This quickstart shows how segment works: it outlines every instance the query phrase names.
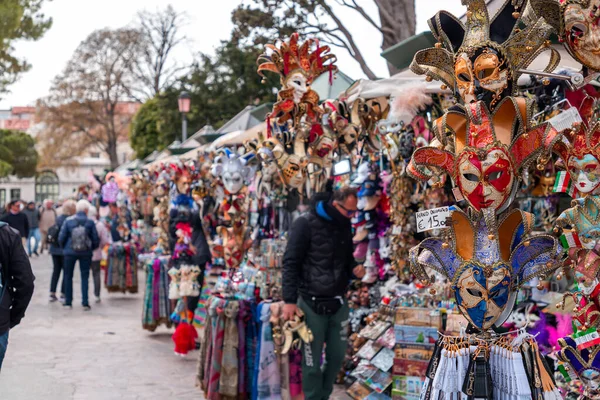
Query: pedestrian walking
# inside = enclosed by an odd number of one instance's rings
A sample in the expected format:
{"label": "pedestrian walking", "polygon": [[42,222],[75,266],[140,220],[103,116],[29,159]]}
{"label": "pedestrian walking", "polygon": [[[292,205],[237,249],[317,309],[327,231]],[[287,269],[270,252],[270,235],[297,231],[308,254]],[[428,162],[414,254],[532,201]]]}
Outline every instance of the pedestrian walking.
{"label": "pedestrian walking", "polygon": [[32,296],[34,288],[34,277],[29,260],[22,244],[21,233],[13,229],[4,222],[0,222],[0,345],[0,370],[7,350],[9,331],[19,324],[24,315]]}
{"label": "pedestrian walking", "polygon": [[82,305],[85,311],[91,310],[88,299],[89,277],[92,259],[93,251],[99,247],[99,238],[94,221],[87,217],[91,204],[86,200],[81,199],[76,203],[76,214],[66,220],[61,228],[59,236],[59,242],[63,249],[64,259],[65,301],[64,306],[72,308],[73,292],[73,277],[75,265],[79,261],[81,277]]}
{"label": "pedestrian walking", "polygon": [[105,222],[99,219],[97,209],[92,205],[87,216],[94,221],[99,239],[99,247],[93,251],[91,267],[94,288],[95,302],[98,303],[101,301],[100,295],[101,289],[101,271],[102,249],[107,245],[112,243],[112,239],[110,231]]}
{"label": "pedestrian walking", "polygon": [[[315,337],[312,343],[304,346],[302,373],[303,388],[306,400],[319,400],[328,399],[333,390],[333,386],[346,354],[349,307],[344,295],[351,277],[362,278],[366,272],[362,266],[356,266],[353,255],[351,219],[357,211],[357,198],[356,189],[344,188],[332,193],[321,194],[315,197],[309,213],[298,217],[292,227],[283,262],[283,280],[284,318],[288,320],[303,313],[307,325]],[[326,343],[325,357],[326,365],[322,371],[321,354]]]}
{"label": "pedestrian walking", "polygon": [[47,198],[43,203],[42,207],[42,211],[40,213],[39,229],[40,231],[41,239],[42,245],[41,243],[40,254],[49,247],[47,240],[48,231],[51,226],[55,225],[57,217],[57,213],[53,207],[53,201]]}
{"label": "pedestrian walking", "polygon": [[66,200],[61,207],[61,211],[56,219],[56,223],[48,229],[47,240],[50,246],[49,251],[52,257],[53,267],[50,288],[50,302],[54,302],[58,300],[56,293],[59,279],[62,271],[63,275],[61,286],[60,298],[64,303],[65,294],[64,256],[63,250],[59,242],[59,234],[66,219],[74,215],[76,211],[76,203],[72,200]]}
{"label": "pedestrian walking", "polygon": [[21,201],[11,201],[8,205],[8,213],[3,216],[1,220],[2,222],[6,222],[9,226],[18,231],[21,236],[23,246],[25,246],[26,241],[29,236],[29,222],[27,216],[22,212],[21,205]]}
{"label": "pedestrian walking", "polygon": [[[41,237],[39,226],[40,218],[40,213],[38,208],[34,202],[29,202],[23,211],[23,213],[27,216],[29,227],[29,233],[27,237],[27,248],[29,257],[33,256],[31,255],[39,256],[37,250],[40,245]],[[32,238],[34,242],[33,249],[32,248]]]}

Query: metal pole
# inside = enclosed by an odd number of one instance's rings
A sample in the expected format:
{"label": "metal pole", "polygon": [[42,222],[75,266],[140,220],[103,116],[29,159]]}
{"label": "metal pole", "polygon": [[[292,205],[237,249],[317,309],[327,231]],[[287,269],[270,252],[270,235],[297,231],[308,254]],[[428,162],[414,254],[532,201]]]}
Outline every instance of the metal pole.
{"label": "metal pole", "polygon": [[187,124],[186,113],[182,113],[182,143],[186,141],[187,139]]}

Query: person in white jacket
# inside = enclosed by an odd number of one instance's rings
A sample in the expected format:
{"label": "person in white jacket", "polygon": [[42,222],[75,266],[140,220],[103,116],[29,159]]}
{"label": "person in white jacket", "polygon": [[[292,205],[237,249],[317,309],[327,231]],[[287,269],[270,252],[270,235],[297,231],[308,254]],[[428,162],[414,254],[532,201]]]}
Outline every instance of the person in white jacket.
{"label": "person in white jacket", "polygon": [[91,267],[93,280],[95,300],[98,304],[101,300],[100,296],[101,286],[101,264],[103,248],[108,244],[112,244],[112,239],[110,231],[106,223],[98,219],[98,214],[96,208],[92,206],[88,213],[89,218],[95,221],[97,231],[100,243],[99,247],[93,251]]}

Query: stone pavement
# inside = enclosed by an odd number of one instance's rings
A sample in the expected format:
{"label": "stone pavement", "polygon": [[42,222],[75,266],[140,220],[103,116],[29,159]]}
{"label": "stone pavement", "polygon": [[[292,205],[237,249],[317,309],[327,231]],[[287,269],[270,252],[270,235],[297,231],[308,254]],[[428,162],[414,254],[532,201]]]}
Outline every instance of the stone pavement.
{"label": "stone pavement", "polygon": [[[186,358],[174,356],[171,338],[172,331],[162,327],[151,333],[141,328],[142,301],[143,293],[132,294],[108,293],[103,288],[101,304],[94,304],[93,285],[90,278],[91,312],[84,312],[81,306],[80,274],[77,266],[74,282],[73,310],[65,310],[60,302],[48,303],[48,297],[50,278],[52,269],[50,256],[44,255],[31,261],[36,279],[33,299],[22,323],[10,333],[8,350],[0,376],[0,400],[172,400],[204,399],[201,391],[194,387],[197,352],[193,352]],[[337,387],[331,400],[349,400],[342,387]]]}
{"label": "stone pavement", "polygon": [[[152,334],[141,328],[142,294],[110,294],[102,289],[102,303],[96,305],[90,296],[92,311],[84,312],[81,306],[81,296],[79,272],[75,273],[73,310],[64,310],[60,302],[48,303],[49,282],[52,268],[50,256],[44,255],[32,260],[36,286],[32,302],[21,324],[10,333],[8,352],[0,376],[0,400],[122,400],[203,399],[202,393],[194,387],[197,352],[193,352],[186,358],[174,356],[170,330],[162,327]],[[93,287],[90,276],[90,294]]]}

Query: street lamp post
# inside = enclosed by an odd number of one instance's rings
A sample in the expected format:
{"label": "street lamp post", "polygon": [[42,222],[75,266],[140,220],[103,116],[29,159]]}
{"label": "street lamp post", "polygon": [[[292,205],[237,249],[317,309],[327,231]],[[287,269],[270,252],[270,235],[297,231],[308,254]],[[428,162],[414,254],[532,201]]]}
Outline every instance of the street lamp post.
{"label": "street lamp post", "polygon": [[182,143],[187,140],[187,124],[186,113],[190,112],[191,98],[187,92],[183,91],[180,95],[178,99],[178,106],[179,110],[182,114]]}

